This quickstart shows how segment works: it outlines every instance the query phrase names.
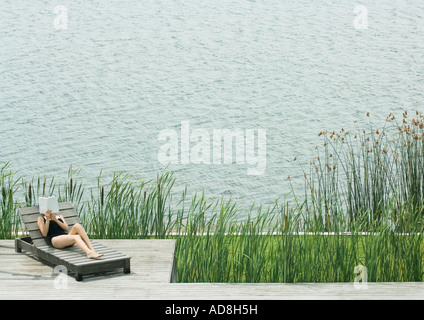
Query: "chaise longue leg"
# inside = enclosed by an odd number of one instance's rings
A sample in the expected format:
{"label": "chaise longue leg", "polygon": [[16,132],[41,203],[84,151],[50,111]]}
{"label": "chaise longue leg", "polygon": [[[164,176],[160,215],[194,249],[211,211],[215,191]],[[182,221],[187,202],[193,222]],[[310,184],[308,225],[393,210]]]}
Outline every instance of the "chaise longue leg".
{"label": "chaise longue leg", "polygon": [[22,249],[19,243],[19,239],[16,238],[15,241],[15,252],[20,253],[22,252]]}
{"label": "chaise longue leg", "polygon": [[126,260],[124,264],[124,269],[123,269],[125,274],[131,273],[130,272],[130,261],[128,260]]}

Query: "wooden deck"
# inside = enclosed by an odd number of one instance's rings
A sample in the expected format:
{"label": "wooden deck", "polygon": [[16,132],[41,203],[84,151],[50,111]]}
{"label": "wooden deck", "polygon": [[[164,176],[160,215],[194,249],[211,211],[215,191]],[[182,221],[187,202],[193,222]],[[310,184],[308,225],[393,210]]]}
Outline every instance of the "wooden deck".
{"label": "wooden deck", "polygon": [[353,283],[299,284],[237,284],[203,283],[190,284],[171,283],[174,259],[175,240],[96,240],[131,257],[131,274],[123,274],[121,270],[100,275],[88,276],[81,282],[77,282],[70,274],[61,283],[52,266],[48,266],[38,260],[28,253],[15,253],[13,240],[0,240],[0,299],[122,299],[193,300],[255,300],[264,299],[268,300],[299,299],[424,299],[424,283],[368,283],[366,289],[359,290],[354,287]]}

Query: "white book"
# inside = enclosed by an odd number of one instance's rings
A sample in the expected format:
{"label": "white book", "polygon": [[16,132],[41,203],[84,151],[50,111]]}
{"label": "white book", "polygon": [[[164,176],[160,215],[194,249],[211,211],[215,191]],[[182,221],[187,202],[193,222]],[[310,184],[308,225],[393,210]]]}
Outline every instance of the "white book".
{"label": "white book", "polygon": [[54,196],[50,196],[52,197],[40,197],[39,200],[39,213],[43,214],[48,210],[50,210],[55,214],[59,213],[59,206],[57,198]]}

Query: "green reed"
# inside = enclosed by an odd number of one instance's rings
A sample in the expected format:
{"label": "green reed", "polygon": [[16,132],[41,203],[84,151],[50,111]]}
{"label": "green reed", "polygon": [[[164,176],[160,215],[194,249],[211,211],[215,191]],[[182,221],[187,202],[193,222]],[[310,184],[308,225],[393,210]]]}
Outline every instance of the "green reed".
{"label": "green reed", "polygon": [[[399,207],[396,196],[384,204],[380,221],[385,223],[368,224],[368,220],[348,221],[343,215],[331,216],[329,220],[317,218],[307,206],[307,200],[289,202],[286,198],[266,207],[253,205],[244,209],[231,198],[208,198],[204,192],[189,196],[186,189],[178,202],[173,203],[171,191],[175,181],[172,173],[164,172],[154,181],[135,179],[124,173],[115,174],[109,183],[104,183],[100,172],[97,188],[92,189],[89,199],[82,198],[83,187],[73,171],[73,197],[78,202],[80,219],[92,238],[177,238],[177,280],[181,282],[310,282],[351,281],[355,278],[354,269],[358,264],[367,266],[370,281],[417,281],[423,278],[423,241],[421,233],[410,231],[413,224],[415,231],[422,220],[417,218],[415,203],[409,202]],[[70,177],[63,183],[43,177],[19,184],[16,177],[5,166],[2,171],[2,230],[4,230],[4,221],[9,221],[2,238],[10,238],[17,233],[16,207],[30,205],[40,195],[60,194],[65,200],[72,197],[69,186]],[[18,188],[25,190],[24,201],[16,201]],[[369,216],[369,212],[363,211],[364,216]],[[369,233],[362,233],[366,227]]]}
{"label": "green reed", "polygon": [[305,189],[303,197],[278,199],[267,207],[254,204],[243,208],[231,197],[209,198],[204,192],[187,195],[187,187],[177,198],[172,192],[175,181],[173,173],[165,170],[157,175],[156,179],[147,181],[123,172],[117,173],[107,182],[100,171],[96,187],[88,191],[79,180],[80,170],[69,168],[67,180],[60,181],[44,176],[25,180],[10,170],[10,163],[0,163],[0,238],[12,238],[24,230],[17,212],[17,207],[36,205],[39,196],[57,195],[60,201],[73,202],[85,228],[92,238],[155,239],[172,238],[177,239],[177,282],[350,282],[357,276],[354,272],[356,266],[363,265],[368,267],[368,281],[423,281],[424,182],[423,116],[418,113],[410,120],[404,112],[400,126],[390,114],[384,128],[352,131],[321,132],[323,147],[317,147],[317,157],[310,162],[309,172],[304,171]]}
{"label": "green reed", "polygon": [[149,237],[160,238],[165,238],[174,222],[172,219],[173,215],[169,202],[170,193],[175,180],[171,172],[165,172],[157,177],[157,181],[151,183],[141,179],[132,179],[130,175],[122,172],[114,175],[110,183],[104,184],[101,181],[101,172],[98,179],[97,192],[91,191],[90,199],[87,203],[87,209],[82,217],[83,222],[86,227],[87,231],[95,237],[102,238],[145,238]]}
{"label": "green reed", "polygon": [[[393,212],[395,221],[402,207],[410,204],[409,213],[413,212],[414,218],[420,228],[424,202],[424,149],[423,145],[424,133],[424,115],[417,113],[410,121],[406,112],[402,116],[402,124],[397,123],[395,117],[391,114],[387,117],[385,126],[381,129],[373,129],[352,131],[343,129],[337,132],[320,131],[319,136],[323,136],[323,147],[317,147],[317,157],[310,162],[309,172],[304,172],[305,182],[305,195],[307,210],[327,224],[327,230],[333,226],[331,220],[340,215],[347,216],[350,222],[359,220],[364,222],[363,226],[365,230],[372,225],[382,221],[386,204],[391,201],[393,207],[399,208]],[[414,228],[411,223],[409,227]]]}
{"label": "green reed", "polygon": [[[423,235],[419,233],[397,233],[389,226],[380,224],[373,227],[366,233],[362,232],[364,226],[360,223],[349,223],[350,232],[325,232],[325,224],[321,230],[304,232],[304,225],[313,221],[313,216],[307,216],[312,221],[303,221],[298,213],[299,209],[278,202],[266,209],[256,208],[255,214],[249,215],[247,219],[241,222],[233,217],[242,213],[247,214],[252,213],[253,207],[246,211],[239,208],[234,212],[234,205],[221,198],[217,209],[207,223],[203,225],[200,213],[191,213],[188,223],[191,227],[189,233],[177,236],[177,279],[181,282],[346,282],[353,281],[356,276],[354,272],[356,266],[365,265],[368,269],[369,281],[423,281]],[[333,220],[334,225],[343,226],[346,222]],[[407,227],[400,221],[397,227],[402,228]]]}
{"label": "green reed", "polygon": [[17,233],[18,227],[20,222],[19,218],[17,214],[17,204],[14,199],[14,197],[18,187],[18,181],[15,177],[16,173],[10,170],[10,162],[5,163],[0,161],[1,166],[0,171],[0,238],[4,238],[7,239],[12,238],[13,235]]}

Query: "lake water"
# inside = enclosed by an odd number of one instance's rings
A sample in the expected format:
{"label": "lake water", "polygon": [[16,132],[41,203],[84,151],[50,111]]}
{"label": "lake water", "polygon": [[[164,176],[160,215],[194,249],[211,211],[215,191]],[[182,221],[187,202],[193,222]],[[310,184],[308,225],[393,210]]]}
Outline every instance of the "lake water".
{"label": "lake water", "polygon": [[[153,179],[165,165],[158,160],[159,149],[166,143],[157,139],[163,130],[175,130],[181,143],[181,123],[189,123],[191,132],[197,129],[212,136],[213,129],[242,130],[264,130],[266,134],[266,167],[261,175],[248,174],[249,164],[245,161],[218,164],[174,163],[168,167],[175,172],[177,192],[187,184],[189,192],[205,190],[208,195],[232,194],[246,202],[266,203],[290,191],[289,174],[295,187],[302,186],[303,173],[298,163],[307,166],[321,140],[316,134],[325,129],[354,128],[353,120],[365,126],[371,121],[380,126],[389,112],[400,115],[402,111],[424,110],[424,1],[366,1],[366,29],[358,29],[355,21],[362,12],[354,11],[357,4],[347,0],[320,1],[310,0],[285,1],[281,0],[253,1],[242,0],[84,1],[0,1],[0,160],[13,162],[12,167],[25,177],[36,175],[66,177],[68,167],[81,168],[80,178],[88,186],[94,186],[101,168],[105,177],[110,177],[114,171],[126,171],[137,177]],[[67,11],[53,11],[60,4]],[[197,143],[191,141],[190,151]]]}

